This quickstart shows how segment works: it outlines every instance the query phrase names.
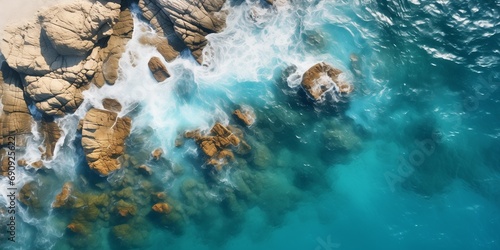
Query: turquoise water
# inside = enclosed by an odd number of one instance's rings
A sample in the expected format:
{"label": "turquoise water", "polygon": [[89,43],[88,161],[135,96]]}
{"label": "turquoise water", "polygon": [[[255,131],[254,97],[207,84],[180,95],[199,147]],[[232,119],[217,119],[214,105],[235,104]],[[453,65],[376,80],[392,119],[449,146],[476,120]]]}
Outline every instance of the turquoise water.
{"label": "turquoise water", "polygon": [[[187,53],[167,66],[173,76],[163,84],[157,84],[148,71],[147,62],[151,56],[158,55],[154,48],[142,46],[137,41],[143,25],[137,18],[134,38],[129,44],[121,62],[123,74],[115,86],[92,88],[85,93],[86,101],[76,113],[56,120],[66,133],[53,161],[46,163],[47,173],[19,170],[23,183],[37,179],[41,209],[20,207],[20,219],[24,221],[17,229],[18,243],[2,243],[6,249],[116,249],[123,248],[160,249],[421,249],[500,249],[500,243],[500,114],[498,85],[500,81],[500,1],[470,1],[462,2],[415,0],[409,1],[299,1],[271,10],[261,8],[253,1],[245,1],[232,7],[225,32],[210,35],[204,66],[197,66]],[[120,116],[129,115],[133,121],[132,134],[127,142],[127,154],[151,165],[155,175],[149,177],[139,176],[131,164],[105,179],[87,169],[75,126],[91,105],[98,107],[104,97],[117,98],[125,107]],[[187,129],[208,129],[217,121],[227,124],[237,124],[230,114],[239,105],[252,106],[258,121],[250,128],[239,127],[253,149],[251,155],[242,157],[222,172],[217,173],[206,167],[195,144],[188,140],[179,148],[174,147],[175,139]],[[82,211],[57,211],[49,207],[65,181],[72,181],[81,193],[110,195],[110,205],[100,212],[110,211],[110,218],[91,221],[92,233],[86,236],[75,235],[64,228]],[[325,61],[344,71],[344,79],[354,84],[356,91],[347,98],[328,98],[323,103],[312,104],[300,89],[296,78],[317,62]],[[182,208],[181,219],[165,223],[150,214],[151,192],[165,191],[173,208]],[[139,208],[134,218],[125,220],[113,216],[113,208],[120,199],[118,193],[131,186],[134,193],[123,199]],[[24,157],[36,159],[40,138],[35,135],[24,152]],[[161,146],[167,153],[159,163],[148,162],[150,151]],[[124,239],[115,237],[112,231],[118,225],[128,225],[131,229]],[[182,174],[173,173],[178,166],[184,170]]]}

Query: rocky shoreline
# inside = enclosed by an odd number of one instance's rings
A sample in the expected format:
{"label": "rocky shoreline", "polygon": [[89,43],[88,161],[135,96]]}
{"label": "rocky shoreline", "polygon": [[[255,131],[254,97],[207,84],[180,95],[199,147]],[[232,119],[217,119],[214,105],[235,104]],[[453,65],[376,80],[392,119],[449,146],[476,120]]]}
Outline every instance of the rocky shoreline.
{"label": "rocky shoreline", "polygon": [[[138,39],[142,44],[155,47],[162,57],[152,57],[147,63],[152,75],[159,84],[171,77],[171,72],[162,61],[171,62],[180,56],[182,51],[189,51],[196,62],[203,65],[203,50],[208,44],[206,35],[223,31],[230,6],[225,0],[204,1],[198,0],[149,0],[131,1],[77,0],[53,6],[38,13],[31,21],[5,27],[0,44],[0,50],[5,59],[2,63],[0,78],[0,94],[2,102],[0,146],[5,147],[7,136],[16,136],[19,148],[25,145],[26,138],[33,136],[32,127],[39,127],[43,143],[39,148],[43,155],[39,161],[30,162],[20,159],[17,165],[35,169],[44,169],[43,162],[52,160],[60,138],[64,137],[55,120],[73,113],[79,109],[85,98],[83,93],[93,85],[100,88],[106,85],[118,84],[122,72],[119,63],[134,32],[134,22],[131,4],[137,4],[144,18],[155,31],[155,35],[144,35]],[[72,234],[89,236],[93,229],[92,223],[98,220],[113,220],[112,235],[125,244],[137,244],[134,240],[143,236],[136,234],[147,234],[146,230],[134,231],[134,224],[139,224],[142,217],[153,216],[163,225],[178,233],[182,231],[185,216],[204,216],[198,198],[194,198],[196,193],[207,188],[206,184],[191,180],[185,181],[181,188],[181,193],[191,205],[186,209],[177,201],[157,188],[150,186],[148,179],[155,175],[151,165],[166,161],[163,150],[159,147],[147,158],[139,159],[127,150],[127,141],[131,135],[132,119],[122,112],[122,104],[110,98],[104,98],[102,107],[88,107],[77,131],[81,139],[81,147],[88,166],[95,174],[105,177],[120,169],[128,168],[125,179],[111,187],[112,194],[99,194],[81,191],[70,182],[63,183],[61,191],[54,199],[51,207],[57,210],[71,210],[74,215],[67,227]],[[243,105],[227,112],[233,114],[234,124],[214,123],[209,132],[197,130],[182,131],[175,146],[182,147],[184,139],[194,141],[203,154],[199,156],[205,166],[216,173],[235,165],[243,168],[248,157],[257,157],[256,168],[264,170],[271,159],[270,151],[264,144],[245,141],[246,128],[255,126],[260,118],[251,107]],[[339,79],[341,71],[323,62],[319,62],[301,74],[301,88],[311,106],[321,102],[330,94],[340,98],[349,95],[353,90],[352,85]],[[22,187],[19,199],[22,204],[35,210],[42,209],[36,197],[41,187],[32,181]],[[260,191],[252,189],[252,182],[258,182],[257,176],[244,175],[240,179],[239,188],[247,191],[237,195],[252,201]],[[224,205],[235,214],[240,209],[234,191],[225,190],[228,199]],[[7,175],[7,167],[5,151],[0,151],[2,159],[1,174]],[[139,186],[130,178],[138,172],[143,183]],[[352,144],[344,147],[350,151],[358,142],[354,138]],[[270,9],[273,1],[262,2]],[[342,140],[331,143],[343,144]]]}

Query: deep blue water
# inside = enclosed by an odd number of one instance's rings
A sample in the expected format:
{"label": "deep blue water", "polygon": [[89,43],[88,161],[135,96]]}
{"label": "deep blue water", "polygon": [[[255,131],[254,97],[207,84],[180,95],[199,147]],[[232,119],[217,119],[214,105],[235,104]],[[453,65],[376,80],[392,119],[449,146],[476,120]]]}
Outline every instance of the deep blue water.
{"label": "deep blue water", "polygon": [[[35,179],[45,188],[43,205],[47,208],[40,217],[21,207],[22,226],[18,230],[19,243],[1,245],[13,249],[69,249],[73,248],[112,249],[132,247],[144,249],[410,249],[500,249],[500,89],[500,1],[393,0],[319,1],[299,1],[271,10],[261,8],[251,0],[232,6],[226,29],[222,33],[210,35],[204,66],[197,66],[187,53],[167,66],[173,76],[163,84],[157,84],[148,71],[147,62],[152,55],[158,55],[154,48],[140,46],[136,39],[141,33],[137,27],[121,63],[123,75],[116,85],[87,91],[85,104],[74,114],[57,120],[67,134],[53,161],[45,164],[54,171],[44,175],[21,170],[24,182]],[[144,161],[154,148],[161,147],[166,151],[165,160],[151,166],[155,174],[149,179],[138,176],[129,166],[104,180],[87,170],[76,133],[76,125],[89,106],[98,104],[104,97],[117,98],[126,108],[119,114],[133,117],[133,132],[127,143],[127,153]],[[239,105],[251,105],[257,116],[256,125],[241,129],[254,151],[222,173],[215,174],[203,166],[197,146],[188,139],[180,149],[173,146],[177,135],[188,129],[208,129],[217,121],[235,125],[231,112]],[[80,192],[115,194],[130,185],[136,194],[130,200],[139,207],[141,217],[127,221],[111,220],[95,222],[90,237],[74,236],[64,228],[77,212],[60,212],[50,209],[50,204],[64,182],[73,180]],[[343,77],[354,85],[355,91],[348,97],[312,104],[300,89],[295,77],[322,60],[344,71]],[[150,204],[143,204],[143,185],[146,181],[157,191],[165,191],[173,200],[172,205],[183,209],[181,224],[162,224],[147,214]],[[112,237],[112,227],[128,224],[134,229],[127,240]],[[36,148],[41,139],[34,137],[25,155],[36,159]],[[173,165],[183,167],[183,175],[174,175],[171,170]],[[128,61],[135,54],[135,67]],[[136,19],[136,27],[144,25]]]}

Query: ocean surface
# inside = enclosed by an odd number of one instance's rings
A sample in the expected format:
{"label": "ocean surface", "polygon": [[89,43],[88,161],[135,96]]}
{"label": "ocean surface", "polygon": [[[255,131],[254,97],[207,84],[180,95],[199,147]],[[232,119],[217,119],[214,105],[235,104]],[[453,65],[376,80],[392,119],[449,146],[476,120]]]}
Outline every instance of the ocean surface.
{"label": "ocean surface", "polygon": [[[5,241],[7,233],[1,230],[1,249],[301,249],[324,250],[347,249],[500,249],[500,0],[453,1],[449,0],[295,0],[273,8],[264,8],[255,0],[243,0],[231,5],[225,31],[208,36],[204,65],[198,65],[186,50],[179,59],[165,65],[173,76],[161,85],[156,82],[146,65],[151,56],[160,56],[154,47],[143,46],[137,41],[141,33],[151,32],[136,7],[134,36],[120,62],[122,74],[114,86],[92,87],[85,93],[85,102],[75,113],[56,120],[64,132],[52,161],[44,163],[49,170],[37,171],[18,168],[19,185],[35,180],[40,205],[37,209],[19,206],[16,243]],[[128,138],[126,154],[146,162],[152,150],[159,147],[165,150],[163,160],[149,164],[155,173],[150,177],[142,176],[130,165],[105,178],[89,171],[76,129],[79,121],[91,106],[100,107],[101,99],[116,98],[124,107],[119,115],[132,117],[132,135]],[[237,124],[231,113],[241,105],[251,107],[257,116],[256,123],[248,128],[239,126],[253,151],[219,173],[205,166],[198,146],[188,139],[180,148],[174,146],[179,134],[195,129],[209,130],[214,123]],[[355,91],[347,97],[333,94],[320,103],[312,103],[300,88],[300,77],[310,66],[323,61],[343,70],[342,78],[354,85]],[[96,210],[60,211],[51,208],[51,204],[66,181],[72,181],[79,192],[91,195],[107,194],[111,205]],[[149,213],[152,191],[166,193],[177,217],[164,222]],[[40,135],[35,133],[19,156],[34,161],[39,158]],[[138,208],[133,219],[116,218],[113,207],[122,199]],[[84,221],[91,232],[83,236],[71,232],[65,228],[73,220]],[[2,181],[0,203],[7,204],[6,182]],[[100,218],[90,219],[92,213],[98,213]],[[8,220],[2,215],[2,224]]]}

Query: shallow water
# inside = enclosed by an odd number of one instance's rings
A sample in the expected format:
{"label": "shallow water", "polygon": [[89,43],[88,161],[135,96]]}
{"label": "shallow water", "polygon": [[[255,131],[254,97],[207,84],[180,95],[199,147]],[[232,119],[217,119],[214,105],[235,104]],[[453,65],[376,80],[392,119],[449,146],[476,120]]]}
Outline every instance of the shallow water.
{"label": "shallow water", "polygon": [[[377,1],[297,1],[272,9],[261,8],[255,1],[248,0],[231,7],[227,28],[222,33],[210,35],[204,66],[198,66],[188,54],[166,65],[173,77],[158,85],[147,68],[149,57],[159,55],[154,48],[140,45],[137,40],[144,24],[136,18],[134,36],[121,61],[122,75],[115,85],[87,90],[85,103],[73,114],[56,120],[65,133],[53,161],[44,163],[50,169],[46,174],[18,169],[23,184],[35,179],[44,190],[40,193],[41,209],[37,212],[21,206],[19,218],[24,221],[17,229],[18,243],[3,243],[2,248],[11,249],[132,248],[155,249],[332,249],[498,249],[500,224],[500,121],[499,117],[500,47],[499,1],[468,1],[462,2],[417,0]],[[150,165],[155,174],[149,178],[138,174],[131,163],[105,179],[88,170],[75,127],[90,106],[99,107],[104,97],[116,98],[125,106],[120,115],[132,117],[132,134],[127,142],[127,154]],[[188,139],[179,149],[174,146],[175,139],[186,130],[201,128],[207,130],[217,121],[227,124],[237,124],[231,114],[238,105],[250,105],[256,113],[257,123],[249,128],[239,127],[253,149],[250,155],[237,158],[230,168],[218,173],[205,166],[196,145]],[[137,206],[137,215],[126,221],[111,215],[108,219],[99,218],[91,223],[92,233],[87,237],[70,234],[64,227],[78,216],[90,217],[88,211],[56,211],[49,207],[65,181],[73,181],[80,192],[90,194],[110,194],[110,206],[97,213],[104,214],[122,199]],[[344,71],[342,78],[354,84],[356,91],[348,98],[333,96],[318,104],[311,103],[299,87],[300,75],[319,61],[325,61]],[[149,213],[151,204],[150,192],[166,192],[179,217],[165,224]],[[39,156],[39,136],[34,135],[22,157],[35,161]],[[149,153],[159,146],[165,150],[165,157],[159,162],[149,161]],[[113,237],[113,230],[122,224],[130,228],[124,238]]]}

